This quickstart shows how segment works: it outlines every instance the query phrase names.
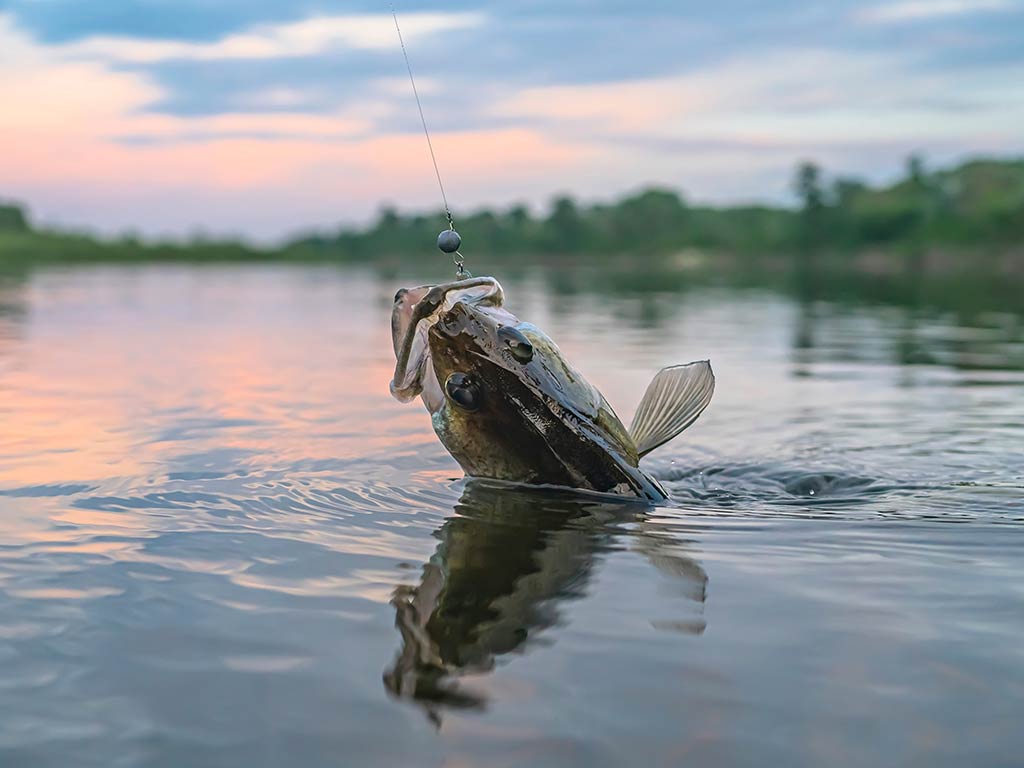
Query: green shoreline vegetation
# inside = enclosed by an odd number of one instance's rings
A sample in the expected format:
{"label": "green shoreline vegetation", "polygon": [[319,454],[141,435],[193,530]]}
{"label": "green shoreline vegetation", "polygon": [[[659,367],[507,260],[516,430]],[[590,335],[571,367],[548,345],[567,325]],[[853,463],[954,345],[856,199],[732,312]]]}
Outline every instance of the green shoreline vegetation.
{"label": "green shoreline vegetation", "polygon": [[[873,187],[852,178],[836,177],[826,182],[820,167],[803,162],[794,173],[793,189],[800,204],[794,207],[759,205],[723,207],[689,204],[673,189],[651,188],[612,203],[582,206],[568,197],[556,197],[546,215],[536,217],[524,205],[457,216],[459,228],[469,249],[471,267],[515,274],[528,265],[544,264],[570,290],[574,272],[582,269],[602,274],[597,280],[637,290],[671,289],[700,280],[717,280],[871,299],[912,301],[972,297],[1000,308],[1024,310],[1024,159],[975,159],[947,169],[928,171],[918,156],[909,157],[902,178],[890,185]],[[131,237],[105,239],[33,228],[23,207],[0,204],[0,268],[26,268],[49,264],[174,261],[205,262],[291,261],[366,264],[392,271],[413,253],[430,253],[443,215],[404,215],[386,207],[372,226],[301,237],[273,249],[232,241],[199,238],[186,242],[150,242]]]}

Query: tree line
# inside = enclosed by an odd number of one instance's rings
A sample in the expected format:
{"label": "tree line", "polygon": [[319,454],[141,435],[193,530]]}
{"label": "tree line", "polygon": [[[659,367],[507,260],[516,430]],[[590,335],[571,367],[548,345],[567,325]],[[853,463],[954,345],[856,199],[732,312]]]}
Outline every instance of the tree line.
{"label": "tree line", "polygon": [[[690,249],[752,257],[813,252],[852,254],[869,249],[916,252],[928,249],[1014,248],[1024,242],[1024,160],[976,159],[947,169],[929,170],[919,156],[908,157],[903,172],[893,184],[873,186],[848,176],[828,177],[816,163],[804,162],[795,169],[792,185],[797,205],[708,206],[690,202],[673,188],[650,188],[611,203],[584,205],[565,195],[556,198],[545,212],[535,213],[522,204],[499,210],[484,209],[456,217],[463,239],[472,252],[501,256],[584,257],[598,261],[620,255],[666,256]],[[163,259],[222,260],[282,259],[369,262],[397,258],[428,249],[445,221],[441,213],[406,215],[386,206],[370,226],[308,235],[275,248],[259,248],[237,242],[200,239],[183,242],[149,242],[130,237],[107,239],[33,229],[23,207],[0,204],[0,260],[130,260]]]}
{"label": "tree line", "polygon": [[[718,207],[689,203],[674,189],[650,188],[610,204],[581,205],[565,195],[555,199],[544,214],[535,215],[522,204],[498,211],[486,209],[458,217],[459,232],[474,251],[497,255],[519,254],[560,255],[668,254],[689,248],[740,254],[793,253],[809,248],[851,253],[868,248],[912,249],[930,246],[961,247],[1012,245],[1024,241],[1024,160],[974,160],[949,169],[928,171],[919,155],[908,158],[903,176],[893,183],[874,187],[857,179],[841,175],[828,180],[818,164],[801,162],[792,177],[797,206],[753,205]],[[441,213],[403,216],[393,208],[384,208],[373,226],[360,230],[347,229],[298,239],[287,247],[294,253],[321,254],[349,260],[367,260],[421,249],[431,242],[444,218]]]}

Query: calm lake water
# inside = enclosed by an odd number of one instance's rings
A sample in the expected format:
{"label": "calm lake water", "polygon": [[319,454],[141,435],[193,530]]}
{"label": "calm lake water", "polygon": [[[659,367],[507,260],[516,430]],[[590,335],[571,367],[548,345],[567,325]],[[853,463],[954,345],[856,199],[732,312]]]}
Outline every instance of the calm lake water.
{"label": "calm lake water", "polygon": [[46,271],[0,282],[0,762],[12,766],[889,766],[1011,766],[1024,757],[1024,320],[995,312],[965,319],[935,311],[795,302],[777,294],[709,289],[642,295],[553,294],[540,274],[504,281],[510,309],[546,329],[627,421],[651,375],[662,365],[711,357],[719,380],[714,402],[693,428],[649,459],[673,498],[658,508],[468,484],[435,438],[421,404],[397,404],[387,393],[393,362],[388,321],[392,294],[416,279],[310,267],[153,267]]}

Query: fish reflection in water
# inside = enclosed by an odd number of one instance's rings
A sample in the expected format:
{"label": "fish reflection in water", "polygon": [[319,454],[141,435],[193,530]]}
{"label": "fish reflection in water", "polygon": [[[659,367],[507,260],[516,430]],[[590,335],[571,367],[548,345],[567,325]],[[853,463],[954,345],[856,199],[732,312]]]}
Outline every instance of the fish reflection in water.
{"label": "fish reflection in water", "polygon": [[[432,721],[439,724],[443,708],[483,709],[486,697],[459,686],[459,675],[485,673],[494,668],[497,657],[525,648],[542,631],[558,624],[561,604],[583,596],[601,554],[617,546],[617,538],[630,536],[629,546],[643,555],[658,570],[684,586],[683,592],[702,614],[708,579],[701,565],[680,552],[680,539],[659,533],[648,519],[648,507],[642,503],[545,489],[530,489],[476,480],[469,482],[451,517],[434,534],[441,541],[425,566],[418,586],[399,585],[391,597],[402,645],[393,664],[384,673],[384,686],[393,696],[419,701]],[[696,620],[654,624],[657,628],[698,634],[704,630],[703,618]]]}

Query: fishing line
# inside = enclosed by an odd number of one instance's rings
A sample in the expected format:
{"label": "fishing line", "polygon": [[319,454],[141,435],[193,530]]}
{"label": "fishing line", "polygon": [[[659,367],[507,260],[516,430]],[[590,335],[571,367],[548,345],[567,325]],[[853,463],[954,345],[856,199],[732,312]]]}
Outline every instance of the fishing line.
{"label": "fishing line", "polygon": [[458,250],[461,244],[461,237],[455,229],[453,218],[451,213],[442,179],[415,81],[409,58],[400,27],[395,6],[391,3],[391,8],[396,29],[422,125],[441,194],[449,229],[441,232],[438,237],[438,246],[443,252],[452,254],[454,263],[457,268],[457,277],[462,278],[471,276],[464,268],[464,258]]}

